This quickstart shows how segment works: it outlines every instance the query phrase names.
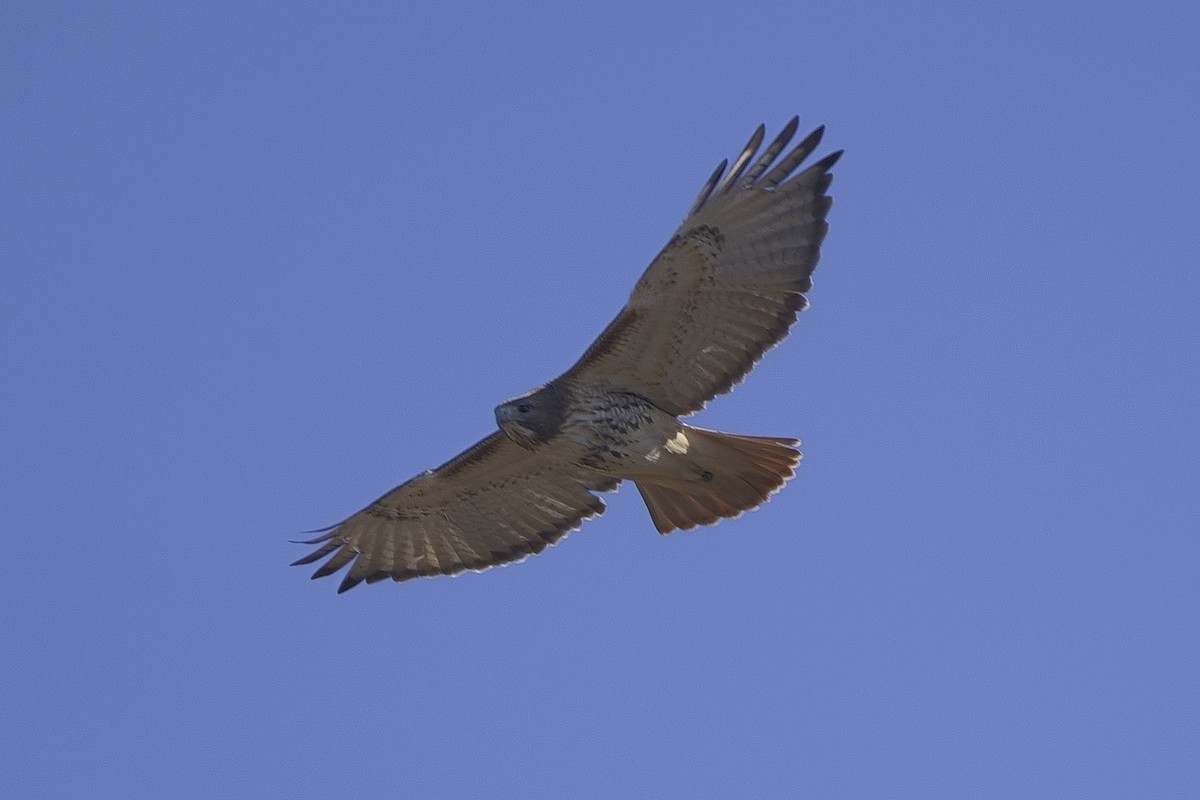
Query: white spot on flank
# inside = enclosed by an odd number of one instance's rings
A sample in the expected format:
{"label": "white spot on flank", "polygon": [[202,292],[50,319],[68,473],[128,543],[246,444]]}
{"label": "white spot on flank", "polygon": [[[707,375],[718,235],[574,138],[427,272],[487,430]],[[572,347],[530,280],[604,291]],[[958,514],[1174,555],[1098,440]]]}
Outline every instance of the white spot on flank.
{"label": "white spot on flank", "polygon": [[678,432],[665,443],[665,447],[668,452],[679,455],[685,455],[689,449],[690,443],[683,430]]}

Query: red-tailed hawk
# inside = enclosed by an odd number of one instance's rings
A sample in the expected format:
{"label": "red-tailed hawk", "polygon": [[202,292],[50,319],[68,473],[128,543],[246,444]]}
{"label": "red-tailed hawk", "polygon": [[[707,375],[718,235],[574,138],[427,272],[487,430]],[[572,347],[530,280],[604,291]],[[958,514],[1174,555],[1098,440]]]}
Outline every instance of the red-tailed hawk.
{"label": "red-tailed hawk", "polygon": [[824,129],[820,127],[779,160],[798,127],[794,117],[758,158],[765,127],[759,126],[726,175],[726,161],[710,176],[676,234],[641,276],[625,307],[573,367],[544,386],[500,405],[495,411],[498,430],[452,460],[401,485],[309,543],[320,547],[294,564],[307,564],[331,556],[312,576],[323,577],[352,564],[338,591],[343,592],[359,583],[480,571],[539,552],[605,508],[597,493],[614,489],[621,480],[633,480],[659,533],[705,525],[759,506],[788,480],[800,458],[796,439],[734,435],[690,426],[679,421],[740,381],[768,349],[783,339],[803,308],[828,224],[830,171],[841,150],[792,175],[819,143]]}

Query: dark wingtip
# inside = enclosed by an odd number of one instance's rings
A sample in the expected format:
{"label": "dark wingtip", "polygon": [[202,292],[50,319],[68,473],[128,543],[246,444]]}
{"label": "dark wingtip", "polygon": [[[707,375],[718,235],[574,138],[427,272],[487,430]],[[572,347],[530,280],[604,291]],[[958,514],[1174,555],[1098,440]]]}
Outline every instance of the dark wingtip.
{"label": "dark wingtip", "polygon": [[799,143],[795,149],[796,152],[804,152],[804,159],[815,150],[822,140],[825,132],[825,124],[820,124],[812,131]]}
{"label": "dark wingtip", "polygon": [[747,143],[753,143],[754,146],[746,160],[752,159],[757,152],[765,137],[767,129],[765,123],[760,123]]}
{"label": "dark wingtip", "polygon": [[721,161],[701,190],[688,212],[688,216],[694,213],[706,203],[723,176],[728,165],[728,158]]}
{"label": "dark wingtip", "polygon": [[814,167],[819,167],[822,171],[826,171],[833,167],[841,158],[845,151],[843,150],[838,150],[832,153],[831,153],[814,164]]}
{"label": "dark wingtip", "polygon": [[311,539],[301,540],[294,540],[288,539],[289,543],[310,545],[313,544],[318,544],[332,538],[332,532],[343,523],[337,523],[320,529],[307,530],[300,532],[304,534],[325,534]]}
{"label": "dark wingtip", "polygon": [[337,594],[342,594],[362,582],[362,578],[347,575],[340,584],[337,590]]}
{"label": "dark wingtip", "polygon": [[799,115],[794,115],[783,128],[777,138],[786,142],[791,140],[791,139],[799,128]]}
{"label": "dark wingtip", "polygon": [[302,544],[315,544],[324,542],[321,547],[291,563],[291,566],[299,566],[312,563],[331,553],[339,547],[338,542],[326,541],[333,536],[331,534],[321,539],[310,542],[296,542]]}

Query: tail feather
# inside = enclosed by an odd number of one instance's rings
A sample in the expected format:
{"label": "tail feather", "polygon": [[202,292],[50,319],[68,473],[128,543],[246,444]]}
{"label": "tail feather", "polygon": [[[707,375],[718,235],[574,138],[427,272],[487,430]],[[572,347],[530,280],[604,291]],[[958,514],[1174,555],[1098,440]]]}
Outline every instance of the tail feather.
{"label": "tail feather", "polygon": [[709,513],[698,507],[690,496],[659,486],[640,482],[635,483],[646,505],[656,529],[661,533],[665,533],[697,524],[694,520],[703,518]]}
{"label": "tail feather", "polygon": [[671,475],[638,478],[635,482],[659,533],[716,523],[719,519],[735,517],[762,504],[794,474],[794,468],[801,458],[797,439],[743,436],[684,426],[687,450],[675,456],[686,464],[687,469],[673,471]]}

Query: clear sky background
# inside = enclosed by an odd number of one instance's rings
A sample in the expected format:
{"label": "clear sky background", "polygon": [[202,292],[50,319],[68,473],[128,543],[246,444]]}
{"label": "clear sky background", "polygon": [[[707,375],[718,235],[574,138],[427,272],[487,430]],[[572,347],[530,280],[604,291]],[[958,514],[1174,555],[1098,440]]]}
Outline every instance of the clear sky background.
{"label": "clear sky background", "polygon": [[[1184,797],[1200,787],[1200,201],[1200,12],[1196,3],[326,4],[75,4],[7,2],[0,14],[0,455],[4,540],[0,795],[11,797]],[[660,538],[629,487],[607,497],[609,512],[538,557],[481,575],[359,587],[345,595],[288,563],[308,551],[287,541],[337,520],[493,430],[492,407],[567,368],[616,312],[718,161],[736,154],[759,121],[773,134],[792,115],[829,130],[819,154],[845,147],[811,309],[744,385],[697,418],[705,427],[804,438],[806,458],[796,478],[762,510],[708,529]]]}

